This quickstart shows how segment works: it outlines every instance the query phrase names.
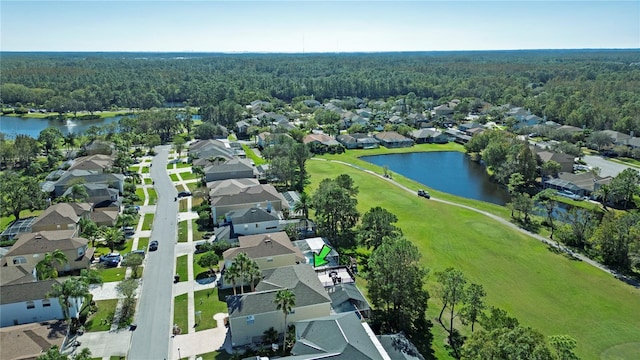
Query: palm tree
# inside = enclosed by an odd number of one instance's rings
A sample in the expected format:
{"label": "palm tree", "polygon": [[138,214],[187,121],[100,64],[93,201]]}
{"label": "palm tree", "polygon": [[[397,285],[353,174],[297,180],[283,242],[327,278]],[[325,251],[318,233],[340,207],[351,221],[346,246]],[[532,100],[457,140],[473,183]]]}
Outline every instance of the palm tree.
{"label": "palm tree", "polygon": [[65,265],[68,261],[67,257],[61,250],[57,249],[52,252],[48,252],[44,254],[44,259],[37,263],[36,268],[37,275],[39,280],[52,279],[58,277],[57,265]]}
{"label": "palm tree", "polygon": [[308,213],[310,206],[310,198],[305,192],[301,192],[299,200],[294,204],[294,212],[299,213],[297,212],[302,212],[303,218],[306,219],[308,218]]}
{"label": "palm tree", "polygon": [[112,253],[116,243],[121,241],[124,236],[122,231],[118,228],[109,227],[103,226],[101,229],[101,233],[107,246]]}
{"label": "palm tree", "polygon": [[77,278],[70,278],[61,283],[54,283],[52,286],[52,291],[47,294],[46,298],[54,297],[58,298],[63,311],[64,318],[68,320],[71,316],[70,311],[72,307],[76,309],[76,318],[79,314],[79,310],[82,303],[82,299],[89,295],[89,291],[87,283]]}
{"label": "palm tree", "polygon": [[83,184],[74,184],[70,189],[70,194],[73,200],[73,202],[77,202],[79,200],[77,199],[83,200],[87,198],[88,194],[86,188]]}
{"label": "palm tree", "polygon": [[255,286],[257,281],[261,280],[262,276],[261,270],[260,269],[257,263],[253,260],[252,259],[247,270],[247,280],[248,278],[250,284],[251,290],[253,293],[255,290]]}
{"label": "palm tree", "polygon": [[607,209],[607,203],[610,199],[612,193],[611,188],[609,184],[602,184],[595,192],[596,197],[600,199],[603,206],[606,211]]}
{"label": "palm tree", "polygon": [[63,140],[64,144],[67,148],[67,152],[71,151],[70,150],[75,144],[77,136],[75,133],[71,132],[69,132],[69,133],[65,135]]}
{"label": "palm tree", "polygon": [[120,214],[118,216],[116,224],[121,227],[123,231],[125,227],[129,226],[134,223],[135,219],[134,215],[128,214]]}
{"label": "palm tree", "polygon": [[241,288],[241,294],[244,294],[244,283],[249,282],[249,270],[251,266],[252,259],[250,259],[246,253],[242,252],[236,256],[234,260],[234,264],[237,264],[239,271],[239,276],[243,281],[243,285]]}
{"label": "palm tree", "polygon": [[240,278],[240,269],[237,263],[233,261],[232,265],[227,268],[224,275],[226,280],[232,283],[233,291],[234,295],[237,295],[236,288],[236,283],[238,278]]}
{"label": "palm tree", "polygon": [[282,289],[284,290],[279,290],[276,294],[274,301],[278,310],[282,310],[284,315],[284,335],[285,341],[283,344],[283,355],[285,352],[287,332],[287,319],[288,315],[292,310],[295,305],[295,294],[289,289]]}

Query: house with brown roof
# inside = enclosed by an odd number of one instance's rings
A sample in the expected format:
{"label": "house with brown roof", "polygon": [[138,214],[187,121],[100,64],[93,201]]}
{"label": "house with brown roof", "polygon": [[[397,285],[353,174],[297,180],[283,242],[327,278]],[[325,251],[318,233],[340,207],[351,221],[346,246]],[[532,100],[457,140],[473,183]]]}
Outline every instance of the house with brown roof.
{"label": "house with brown roof", "polygon": [[21,234],[16,242],[3,257],[3,266],[22,266],[35,267],[38,262],[42,260],[45,254],[58,250],[62,251],[67,257],[67,263],[60,265],[56,265],[59,272],[66,272],[76,270],[85,269],[89,267],[90,262],[93,257],[95,249],[88,246],[89,241],[85,238],[77,237],[75,228],[68,230],[42,231]]}
{"label": "house with brown roof", "polygon": [[73,160],[71,165],[68,170],[92,170],[102,172],[112,167],[114,159],[112,155],[96,154],[95,155],[91,155],[77,158]]}
{"label": "house with brown roof", "polygon": [[412,139],[403,136],[396,132],[392,131],[388,131],[386,132],[381,132],[374,135],[374,138],[378,140],[380,144],[388,148],[392,148],[407,147],[413,146],[414,142]]}
{"label": "house with brown roof", "polygon": [[[537,152],[537,154],[543,164],[550,161],[554,161],[560,164],[561,169],[559,171],[564,172],[572,173],[574,169],[575,158],[574,156],[562,153],[557,153],[544,150]],[[532,148],[536,150],[540,150],[540,148],[534,147]]]}
{"label": "house with brown roof", "polygon": [[50,206],[41,213],[33,223],[31,227],[32,232],[59,230],[73,230],[75,235],[75,231],[79,230],[78,221],[79,223],[80,218],[72,205],[65,203],[59,203]]}
{"label": "house with brown roof", "polygon": [[308,145],[315,144],[313,143],[327,146],[331,146],[340,145],[340,144],[334,137],[324,134],[318,134],[312,133],[314,134],[309,134],[304,137],[303,139],[303,143]]}
{"label": "house with brown roof", "polygon": [[276,232],[272,233],[260,234],[238,237],[239,247],[230,248],[223,253],[225,268],[231,265],[238,254],[244,252],[257,263],[261,270],[269,269],[278,267],[294,265],[298,263],[304,262],[305,259],[300,249],[294,246],[285,232]]}

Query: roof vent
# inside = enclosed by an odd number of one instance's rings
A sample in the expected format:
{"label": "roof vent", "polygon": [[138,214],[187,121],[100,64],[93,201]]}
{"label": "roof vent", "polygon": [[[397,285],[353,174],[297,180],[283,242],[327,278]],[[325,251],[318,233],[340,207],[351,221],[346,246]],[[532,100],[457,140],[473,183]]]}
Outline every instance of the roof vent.
{"label": "roof vent", "polygon": [[270,235],[267,235],[264,240],[265,244],[271,244],[271,242],[272,240]]}
{"label": "roof vent", "polygon": [[43,238],[42,237],[40,233],[39,233],[35,235],[35,239],[39,240]]}

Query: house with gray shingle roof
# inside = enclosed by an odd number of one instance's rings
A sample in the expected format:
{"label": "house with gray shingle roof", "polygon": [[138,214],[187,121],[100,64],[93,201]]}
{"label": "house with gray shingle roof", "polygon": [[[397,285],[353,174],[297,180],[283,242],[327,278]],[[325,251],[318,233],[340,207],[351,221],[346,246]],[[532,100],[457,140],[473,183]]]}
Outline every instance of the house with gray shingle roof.
{"label": "house with gray shingle roof", "polygon": [[287,319],[288,325],[296,322],[330,315],[331,299],[317,277],[312,266],[305,264],[263,270],[263,279],[257,286],[255,292],[228,297],[227,301],[232,347],[241,346],[261,341],[264,332],[273,326],[279,333],[284,333],[284,316],[281,310],[277,309],[274,301],[278,290],[289,289],[295,294],[295,305]]}
{"label": "house with gray shingle roof", "polygon": [[[47,298],[47,294],[52,290],[52,286],[57,282],[51,278],[50,280],[28,282],[4,285],[0,286],[0,326],[5,327],[36,322],[41,322],[56,319],[63,320],[64,316],[62,308],[57,298]],[[82,306],[83,298],[72,298],[71,307],[69,313],[71,317],[77,317]]]}
{"label": "house with gray shingle roof", "polygon": [[449,136],[433,128],[429,129],[430,128],[421,129],[412,131],[410,135],[416,143],[434,143],[443,144],[449,142]]}
{"label": "house with gray shingle roof", "polygon": [[109,173],[103,173],[93,170],[71,170],[64,173],[60,178],[55,181],[48,181],[43,184],[42,189],[45,192],[53,192],[56,197],[62,196],[66,190],[75,184],[82,183],[105,184],[109,187],[117,190],[121,195],[124,191],[124,185],[125,177],[123,174]]}
{"label": "house with gray shingle roof", "polygon": [[612,177],[600,177],[591,172],[588,172],[577,174],[566,172],[559,172],[556,177],[544,181],[543,186],[545,188],[550,188],[558,190],[564,190],[569,191],[580,196],[589,196],[603,185],[611,183]]}
{"label": "house with gray shingle roof", "polygon": [[385,132],[381,132],[374,135],[374,138],[378,140],[380,144],[388,148],[408,147],[413,146],[414,142],[413,140],[393,131],[389,131]]}
{"label": "house with gray shingle roof", "polygon": [[609,130],[600,131],[610,137],[615,145],[627,145],[628,140],[630,140],[631,136],[617,131]]}
{"label": "house with gray shingle roof", "polygon": [[71,165],[68,170],[91,170],[95,171],[102,172],[112,167],[114,159],[112,155],[97,154],[91,155],[77,158],[73,160]]}
{"label": "house with gray shingle roof", "polygon": [[212,217],[214,224],[218,224],[221,216],[222,217],[230,211],[254,207],[258,207],[277,212],[282,211],[283,198],[273,186],[269,184],[259,184],[246,187],[234,187],[232,186],[224,188],[218,187],[210,191],[210,201],[212,212]]}
{"label": "house with gray shingle roof", "polygon": [[251,235],[275,232],[279,231],[279,219],[278,215],[266,209],[253,207],[231,211],[226,214],[227,223],[230,223],[233,228],[233,232],[237,235]]}
{"label": "house with gray shingle roof", "polygon": [[367,323],[361,321],[354,313],[346,313],[299,321],[295,323],[296,341],[291,351],[292,358],[303,360],[319,359],[348,360],[356,359],[363,360],[392,360]]}
{"label": "house with gray shingle roof", "polygon": [[222,180],[244,178],[250,178],[255,177],[254,167],[250,164],[249,160],[243,159],[233,159],[222,163],[215,163],[204,168],[206,182],[218,181]]}

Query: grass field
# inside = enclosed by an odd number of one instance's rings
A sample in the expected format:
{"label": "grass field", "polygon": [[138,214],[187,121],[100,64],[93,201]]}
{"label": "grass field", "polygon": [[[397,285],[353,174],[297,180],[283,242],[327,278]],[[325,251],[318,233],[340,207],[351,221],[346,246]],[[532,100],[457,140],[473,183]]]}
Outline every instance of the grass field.
{"label": "grass field", "polygon": [[116,305],[117,305],[118,299],[109,299],[107,300],[102,300],[96,301],[97,312],[90,316],[87,320],[84,325],[87,332],[107,331],[111,328],[111,321],[114,317]]}
{"label": "grass field", "polygon": [[218,313],[227,313],[227,303],[218,300],[218,291],[216,287],[212,289],[207,289],[194,292],[194,307],[196,312],[201,310],[201,320],[196,328],[197,331],[214,328],[217,327],[217,321],[212,317]]}
{"label": "grass field", "polygon": [[212,352],[203,354],[199,354],[195,357],[204,360],[230,360],[233,356],[229,354],[224,351],[219,352],[215,351],[217,352]]}
{"label": "grass field", "polygon": [[143,166],[141,169],[141,173],[144,174],[148,174],[150,170],[150,167],[148,166]]}
{"label": "grass field", "polygon": [[[363,213],[373,206],[381,206],[398,216],[398,224],[405,236],[416,244],[422,253],[423,264],[433,272],[440,271],[451,265],[462,270],[470,281],[482,284],[486,290],[488,304],[505,309],[524,325],[538,329],[546,335],[569,334],[578,341],[577,355],[585,359],[597,359],[600,354],[617,345],[640,341],[640,310],[640,290],[632,288],[609,275],[585,263],[570,260],[549,250],[544,244],[473,211],[423,199],[396,187],[385,180],[341,164],[313,160],[306,163],[312,179],[307,193],[311,194],[320,181],[329,174],[334,177],[342,173],[349,174],[360,189],[358,209]],[[434,340],[432,345],[436,358],[448,357],[442,340],[445,336],[438,324],[433,325]],[[464,198],[458,201],[508,218],[509,214],[505,208]],[[440,304],[436,300],[436,286],[433,274],[426,283],[431,295],[428,314],[431,319],[437,316]],[[414,189],[427,187],[394,174],[394,180]],[[461,199],[434,191],[433,196],[456,201]],[[383,173],[380,168],[359,161],[358,165]]]}
{"label": "grass field", "polygon": [[139,188],[141,187],[138,188],[137,187],[135,192],[139,199],[139,200],[134,203],[137,205],[144,205],[145,199],[145,194],[143,188]]}
{"label": "grass field", "polygon": [[[13,215],[8,215],[10,216],[5,216],[1,218],[0,219],[0,231],[4,231],[8,226],[8,225],[16,219]],[[24,210],[19,213],[21,219],[27,218],[28,217],[37,216],[41,214],[43,210],[29,211],[31,210]]]}
{"label": "grass field", "polygon": [[[194,278],[199,279],[197,278],[210,277],[210,272],[208,268],[201,267],[197,262],[199,258],[203,256],[204,252],[199,254],[195,254],[194,256],[193,267]],[[217,269],[214,268],[214,270],[218,270],[219,268]]]}
{"label": "grass field", "polygon": [[257,156],[255,152],[247,145],[242,143],[242,147],[245,152],[246,156],[253,161],[256,166],[261,165],[266,163],[266,160],[261,157]]}
{"label": "grass field", "polygon": [[178,201],[179,208],[179,212],[187,212],[189,211],[188,204],[188,199],[184,198]]}
{"label": "grass field", "polygon": [[176,168],[178,169],[189,168],[191,167],[191,164],[189,163],[181,162],[177,162],[176,164]]}
{"label": "grass field", "polygon": [[149,240],[149,238],[145,237],[138,239],[137,249],[146,251],[148,246]]}
{"label": "grass field", "polygon": [[178,242],[187,242],[188,238],[188,224],[187,220],[183,221],[178,222]]}
{"label": "grass field", "polygon": [[180,172],[179,174],[183,181],[184,180],[191,180],[197,178],[197,174],[195,174],[191,172]]}
{"label": "grass field", "polygon": [[188,299],[187,294],[184,294],[174,297],[174,316],[173,323],[178,325],[181,329],[183,334],[188,333],[188,303],[187,305]]}
{"label": "grass field", "polygon": [[144,183],[145,185],[149,185],[153,184],[153,179],[149,178],[144,178],[143,181],[144,179]]}
{"label": "grass field", "polygon": [[188,280],[188,257],[187,255],[183,255],[176,258],[176,272],[180,277],[180,282],[183,282]]}
{"label": "grass field", "polygon": [[192,219],[192,226],[193,240],[195,241],[203,239],[203,237],[202,237],[206,231],[202,232],[198,230],[198,228],[197,219]]}
{"label": "grass field", "polygon": [[179,178],[177,174],[176,173],[172,173],[171,175],[170,173],[170,179],[174,182],[178,182],[179,180]]}
{"label": "grass field", "polygon": [[125,267],[115,267],[113,268],[108,268],[102,269],[101,268],[100,273],[103,279],[103,282],[113,282],[120,281],[125,279],[125,275],[126,269]]}
{"label": "grass field", "polygon": [[144,216],[142,228],[143,232],[145,230],[151,230],[154,218],[154,213],[146,213],[148,214],[144,214]]}
{"label": "grass field", "polygon": [[154,188],[148,188],[147,191],[149,197],[148,204],[149,205],[155,205],[157,202],[157,194]]}

